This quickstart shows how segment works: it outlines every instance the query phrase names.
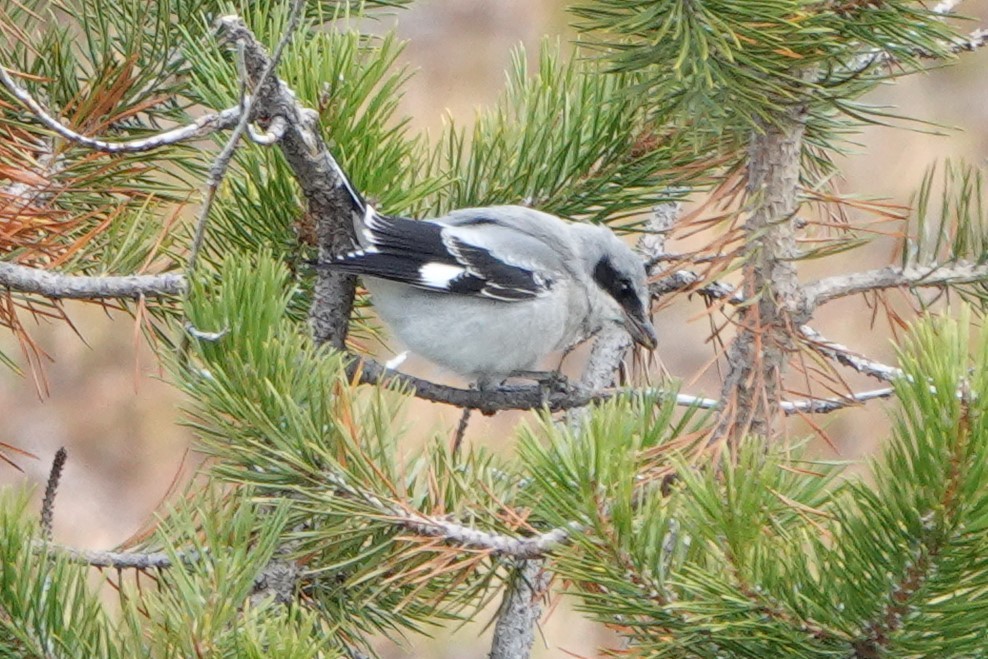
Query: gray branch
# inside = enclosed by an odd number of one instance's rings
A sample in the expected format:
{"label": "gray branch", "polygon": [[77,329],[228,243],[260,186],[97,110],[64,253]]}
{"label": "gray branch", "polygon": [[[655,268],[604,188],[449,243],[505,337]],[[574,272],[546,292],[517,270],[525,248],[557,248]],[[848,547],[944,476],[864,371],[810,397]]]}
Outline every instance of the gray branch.
{"label": "gray branch", "polygon": [[730,304],[736,306],[744,303],[744,298],[739,291],[728,285],[720,282],[715,282],[697,287],[704,279],[695,272],[688,270],[677,270],[651,283],[649,287],[651,295],[655,297],[677,292],[687,291],[692,289],[699,295],[712,299],[727,299]]}
{"label": "gray branch", "polygon": [[150,151],[164,146],[207,136],[214,132],[235,126],[240,119],[240,107],[232,107],[217,113],[207,114],[190,124],[142,138],[118,142],[110,142],[81,135],[65,125],[48,111],[25,89],[17,84],[5,68],[0,65],[0,83],[16,98],[46,127],[68,140],[91,149],[107,153],[129,153]]}
{"label": "gray branch", "polygon": [[800,332],[806,338],[808,346],[821,355],[864,374],[886,382],[890,382],[905,375],[901,369],[868,358],[855,352],[843,345],[825,338],[820,333],[808,326],[804,325],[800,328]]}
{"label": "gray branch", "polygon": [[68,275],[6,262],[0,262],[0,286],[17,292],[38,294],[55,299],[134,299],[142,297],[157,297],[183,294],[186,288],[186,278],[180,274],[101,276]]}
{"label": "gray branch", "polygon": [[[252,110],[259,121],[282,117],[287,124],[278,143],[308,203],[308,211],[315,222],[321,261],[353,246],[355,236],[352,224],[352,205],[345,191],[339,167],[322,138],[318,113],[301,105],[290,88],[274,75],[255,91],[252,100]],[[316,342],[329,344],[338,349],[344,348],[355,291],[355,278],[321,267],[317,272],[310,318]],[[245,69],[252,84],[256,84],[270,63],[270,57],[239,16],[226,16],[219,19],[219,33],[232,42],[243,44]]]}
{"label": "gray branch", "polygon": [[541,601],[549,587],[550,577],[542,560],[529,560],[521,563],[509,581],[499,612],[489,659],[519,659],[529,657],[534,643],[536,624],[542,612]]}
{"label": "gray branch", "polygon": [[803,106],[795,105],[788,107],[754,130],[750,140],[747,174],[747,192],[751,199],[751,212],[744,225],[745,240],[742,296],[754,302],[738,307],[738,332],[727,351],[728,370],[722,386],[720,398],[726,401],[725,410],[714,437],[736,439],[751,433],[770,436],[780,406],[783,372],[789,354],[794,348],[792,330],[805,322],[808,310],[793,260],[797,254],[795,218],[799,205],[799,181],[804,128]]}
{"label": "gray branch", "polygon": [[326,472],[324,478],[336,489],[337,494],[361,501],[387,521],[419,535],[426,537],[441,539],[446,543],[463,547],[488,551],[493,555],[510,557],[522,560],[541,558],[567,542],[571,534],[581,527],[575,522],[546,532],[529,536],[516,536],[478,529],[447,518],[435,517],[406,507],[394,501],[383,499],[368,491],[355,487],[340,473]]}
{"label": "gray branch", "polygon": [[898,287],[946,287],[970,283],[979,283],[988,281],[988,264],[974,264],[963,261],[944,265],[899,267],[893,266],[867,271],[823,278],[806,286],[807,305],[812,308],[832,300],[856,294]]}
{"label": "gray branch", "polygon": [[477,410],[486,415],[506,410],[528,410],[545,408],[556,411],[579,407],[611,398],[616,392],[600,391],[594,392],[572,385],[560,390],[550,391],[537,385],[504,386],[494,391],[481,391],[474,389],[464,389],[438,384],[391,370],[365,356],[353,360],[347,369],[350,377],[364,384],[374,385],[393,384],[423,400]]}
{"label": "gray branch", "polygon": [[872,400],[889,398],[895,395],[895,390],[889,387],[861,392],[851,393],[846,396],[816,399],[809,399],[797,401],[780,401],[780,410],[786,415],[805,414],[825,414],[849,407],[855,406]]}
{"label": "gray branch", "polygon": [[[82,550],[45,542],[37,542],[34,546],[34,551],[39,554],[50,553],[66,559],[71,562],[97,568],[150,570],[151,569],[167,569],[173,566],[173,561],[166,552],[123,552],[88,550]],[[192,562],[198,559],[198,554],[194,552],[180,556],[181,562]]]}

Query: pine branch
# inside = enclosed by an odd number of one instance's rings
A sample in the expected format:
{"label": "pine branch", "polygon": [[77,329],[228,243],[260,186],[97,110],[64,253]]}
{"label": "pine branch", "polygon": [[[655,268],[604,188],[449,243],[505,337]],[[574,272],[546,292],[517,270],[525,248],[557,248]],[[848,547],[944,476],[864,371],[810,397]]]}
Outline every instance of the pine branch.
{"label": "pine branch", "polygon": [[814,308],[832,300],[851,295],[898,287],[948,287],[960,284],[979,283],[988,281],[988,265],[960,261],[949,265],[915,266],[902,267],[894,266],[851,274],[828,277],[806,285],[805,291],[808,307]]}
{"label": "pine branch", "polygon": [[[340,168],[322,138],[316,112],[301,105],[286,84],[274,76],[262,86],[256,86],[252,102],[257,117],[281,117],[288,123],[279,145],[308,203],[308,210],[316,225],[321,260],[326,260],[351,246],[355,239],[351,218],[352,205],[346,194]],[[318,269],[310,317],[316,342],[329,344],[339,349],[344,348],[355,291],[355,278],[329,269]],[[236,16],[226,16],[219,19],[218,32],[232,42],[243,44],[246,70],[252,84],[256,85],[271,62],[269,56],[242,19]]]}
{"label": "pine branch", "polygon": [[142,297],[157,297],[183,294],[186,289],[186,278],[180,274],[101,276],[67,275],[6,262],[0,262],[0,286],[17,292],[38,294],[55,299],[136,299]]}
{"label": "pine branch", "polygon": [[325,473],[326,480],[336,488],[339,494],[358,500],[369,506],[385,520],[421,536],[440,539],[449,544],[467,548],[487,551],[496,556],[507,556],[522,560],[542,558],[567,542],[571,533],[580,527],[576,522],[531,536],[512,536],[478,529],[449,519],[439,518],[406,508],[398,503],[384,500],[367,491],[356,488],[338,473]]}
{"label": "pine branch", "polygon": [[499,411],[512,410],[528,410],[544,408],[555,411],[580,407],[612,398],[615,392],[592,392],[571,384],[563,390],[550,391],[540,386],[504,386],[494,391],[481,391],[473,389],[464,389],[438,384],[394,371],[367,357],[356,357],[347,368],[351,380],[370,385],[395,384],[420,399],[477,410],[486,415],[491,415]]}
{"label": "pine branch", "polygon": [[753,201],[751,214],[744,224],[745,246],[743,273],[743,296],[758,303],[741,307],[739,314],[739,331],[728,350],[728,372],[721,388],[721,398],[730,403],[715,436],[737,440],[750,433],[770,436],[782,389],[782,375],[787,356],[793,349],[791,328],[801,325],[807,317],[804,292],[799,282],[793,260],[797,253],[794,220],[799,204],[800,167],[805,126],[804,107],[797,105],[780,112],[752,135],[749,147],[747,192]]}
{"label": "pine branch", "polygon": [[5,67],[0,66],[0,81],[14,97],[21,101],[41,123],[67,140],[94,150],[112,154],[144,152],[190,140],[205,137],[220,130],[234,127],[241,118],[241,111],[239,107],[231,107],[220,112],[207,114],[190,124],[142,138],[119,142],[111,142],[82,135],[62,123],[46,109],[25,89],[16,83]]}

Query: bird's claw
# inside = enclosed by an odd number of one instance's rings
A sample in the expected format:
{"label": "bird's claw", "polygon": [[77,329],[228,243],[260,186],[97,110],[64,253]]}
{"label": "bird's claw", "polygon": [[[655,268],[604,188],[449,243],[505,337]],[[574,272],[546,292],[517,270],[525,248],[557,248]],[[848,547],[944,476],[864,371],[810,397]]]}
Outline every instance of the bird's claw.
{"label": "bird's claw", "polygon": [[569,390],[570,387],[568,378],[559,371],[516,371],[511,374],[512,377],[532,380],[539,384],[543,389],[551,393],[563,393]]}

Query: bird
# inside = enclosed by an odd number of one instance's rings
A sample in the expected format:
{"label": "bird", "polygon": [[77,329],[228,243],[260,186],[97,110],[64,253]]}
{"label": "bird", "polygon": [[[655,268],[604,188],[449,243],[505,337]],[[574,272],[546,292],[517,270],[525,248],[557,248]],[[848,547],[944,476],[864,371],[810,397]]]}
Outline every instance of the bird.
{"label": "bird", "polygon": [[573,347],[609,325],[623,326],[635,343],[653,351],[658,341],[650,318],[646,271],[643,261],[606,226],[569,221],[526,206],[504,205],[459,209],[432,219],[415,219],[381,214],[358,193],[338,164],[336,170],[354,206],[353,221],[357,244],[349,251],[320,262],[320,266],[360,276],[381,319],[410,351],[486,390],[495,389],[511,377],[538,377],[538,364],[549,354]]}

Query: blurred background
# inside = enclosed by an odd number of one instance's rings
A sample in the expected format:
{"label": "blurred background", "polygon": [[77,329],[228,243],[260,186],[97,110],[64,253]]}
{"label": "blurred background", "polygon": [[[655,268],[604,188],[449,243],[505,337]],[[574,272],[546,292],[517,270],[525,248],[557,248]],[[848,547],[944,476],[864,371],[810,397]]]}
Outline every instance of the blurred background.
{"label": "blurred background", "polygon": [[[63,543],[86,548],[113,548],[148,522],[184,465],[195,465],[196,457],[188,453],[192,437],[178,422],[182,401],[126,314],[109,315],[91,306],[67,305],[79,334],[63,324],[30,328],[31,333],[53,360],[44,367],[49,394],[42,397],[30,373],[21,376],[0,367],[0,440],[34,453],[39,459],[19,459],[23,474],[0,465],[0,484],[29,483],[42,490],[55,450],[64,445],[70,454],[56,504],[55,538]],[[495,100],[503,86],[512,48],[523,43],[532,61],[544,36],[570,40],[562,0],[421,0],[389,21],[368,24],[368,30],[384,31],[394,24],[407,43],[403,59],[417,71],[406,88],[402,107],[417,128],[436,134],[447,117],[469,126],[478,108]],[[977,163],[988,157],[988,51],[965,55],[954,65],[877,89],[866,101],[930,123],[911,125],[912,130],[871,127],[862,130],[842,160],[843,180],[838,183],[842,193],[906,204],[928,165],[955,155]],[[719,385],[715,371],[693,380],[712,357],[708,324],[701,302],[682,299],[665,307],[655,320],[661,338],[656,360],[691,393],[715,393]],[[886,362],[895,361],[891,330],[858,298],[825,306],[814,325],[826,336]],[[818,457],[862,462],[887,433],[886,408],[894,403],[879,402],[821,419],[837,450],[819,441],[814,449]],[[596,656],[598,647],[614,647],[617,641],[608,631],[582,620],[565,599],[552,603],[536,644],[538,657]],[[403,647],[384,640],[378,646],[385,657],[479,658],[487,655],[491,630],[475,624],[456,630],[436,630],[436,639],[416,638]],[[402,420],[409,444],[450,435],[459,412],[412,400]],[[879,240],[864,249],[800,266],[805,279],[888,264],[893,242]],[[525,419],[522,413],[473,420],[466,441],[512,449],[513,427]],[[980,19],[980,25],[988,24],[988,6],[968,1],[960,9]],[[6,334],[0,336],[0,350],[17,355],[18,345]],[[439,378],[427,365],[410,361],[408,371]],[[792,436],[807,435],[806,427],[792,426]],[[848,376],[848,382],[873,387],[864,380]]]}

